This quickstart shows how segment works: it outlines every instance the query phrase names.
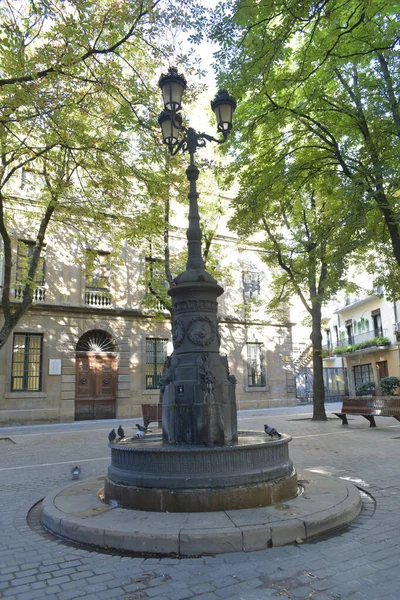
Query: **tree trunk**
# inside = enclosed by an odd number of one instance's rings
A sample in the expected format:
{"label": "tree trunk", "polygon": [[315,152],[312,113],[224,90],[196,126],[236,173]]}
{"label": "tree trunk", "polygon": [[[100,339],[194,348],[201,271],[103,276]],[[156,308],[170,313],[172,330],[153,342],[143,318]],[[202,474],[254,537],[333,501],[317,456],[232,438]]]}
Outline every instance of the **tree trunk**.
{"label": "tree trunk", "polygon": [[321,322],[321,303],[313,301],[311,314],[312,318],[312,331],[310,337],[313,347],[313,372],[314,376],[313,381],[313,420],[323,421],[327,420],[324,403],[325,399],[323,372],[322,345]]}

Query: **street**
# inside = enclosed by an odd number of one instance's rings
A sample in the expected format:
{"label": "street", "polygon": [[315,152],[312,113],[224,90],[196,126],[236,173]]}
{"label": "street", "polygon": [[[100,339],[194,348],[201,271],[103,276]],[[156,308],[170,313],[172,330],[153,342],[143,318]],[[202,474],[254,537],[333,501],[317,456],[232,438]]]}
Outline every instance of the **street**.
{"label": "street", "polygon": [[[347,428],[332,413],[340,409],[340,404],[326,404],[328,422],[311,422],[312,408],[310,405],[239,412],[239,429],[262,430],[265,423],[291,435],[290,456],[298,471],[314,470],[329,477],[341,477],[350,480],[363,490],[364,509],[357,520],[347,529],[311,542],[253,552],[189,558],[166,558],[119,556],[75,546],[57,539],[41,529],[38,520],[38,510],[28,511],[50,491],[71,482],[71,469],[78,464],[81,469],[81,479],[104,476],[109,463],[108,432],[120,422],[104,421],[4,428],[0,429],[0,492],[1,510],[0,597],[12,600],[56,599],[115,600],[155,599],[160,600],[221,600],[225,598],[251,600],[278,598],[325,600],[339,599],[396,600],[400,599],[400,463],[399,459],[400,423],[391,418],[377,418],[377,427],[372,429],[363,417],[350,417]],[[120,421],[127,434],[131,433],[138,419]]]}

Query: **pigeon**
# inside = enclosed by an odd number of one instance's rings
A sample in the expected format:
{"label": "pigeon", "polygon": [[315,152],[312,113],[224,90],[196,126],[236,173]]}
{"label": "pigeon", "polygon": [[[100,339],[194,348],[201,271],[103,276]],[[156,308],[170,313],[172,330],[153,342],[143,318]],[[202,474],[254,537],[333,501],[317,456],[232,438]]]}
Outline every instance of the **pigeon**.
{"label": "pigeon", "polygon": [[78,467],[80,466],[76,466],[72,469],[71,473],[73,481],[74,480],[79,479],[81,471],[82,470]]}
{"label": "pigeon", "polygon": [[282,437],[282,436],[275,428],[271,427],[269,427],[266,423],[264,426],[264,430],[266,434],[270,436],[272,438],[276,436],[279,439],[283,438]]}
{"label": "pigeon", "polygon": [[134,437],[135,438],[143,439],[145,435],[145,432],[141,430],[138,430],[138,431]]}
{"label": "pigeon", "polygon": [[109,442],[111,443],[115,442],[117,435],[115,431],[115,429],[113,429],[108,435]]}
{"label": "pigeon", "polygon": [[138,432],[143,432],[143,434],[147,433],[147,427],[146,427],[142,425],[137,423],[136,426],[138,430]]}
{"label": "pigeon", "polygon": [[124,430],[120,424],[117,431],[119,438],[119,440],[123,439],[125,437],[125,433]]}

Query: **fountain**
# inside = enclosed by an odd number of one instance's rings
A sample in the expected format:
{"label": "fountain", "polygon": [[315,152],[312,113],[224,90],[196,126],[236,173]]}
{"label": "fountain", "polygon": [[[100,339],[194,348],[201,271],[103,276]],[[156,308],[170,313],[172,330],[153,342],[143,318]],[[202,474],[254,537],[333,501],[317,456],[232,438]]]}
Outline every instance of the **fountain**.
{"label": "fountain", "polygon": [[181,149],[189,152],[190,164],[186,172],[190,183],[189,200],[188,259],[185,271],[178,276],[169,292],[173,303],[173,352],[168,361],[161,382],[163,397],[163,435],[147,435],[140,439],[126,439],[111,443],[111,463],[102,489],[103,478],[91,479],[67,486],[46,496],[42,502],[41,519],[45,528],[60,537],[98,547],[144,554],[192,556],[210,553],[257,550],[308,539],[346,525],[359,514],[362,504],[358,490],[350,483],[308,472],[299,483],[288,450],[290,435],[282,434],[280,439],[269,439],[264,432],[237,432],[236,379],[229,371],[227,357],[221,356],[217,314],[217,299],[224,291],[206,270],[202,257],[196,183],[199,172],[194,161],[195,150],[207,141],[224,142],[229,132],[236,101],[225,92],[220,92],[212,103],[223,139],[217,139],[182,126],[182,120],[178,112],[186,82],[173,68],[160,79],[165,108],[159,117],[164,139],[173,155]]}

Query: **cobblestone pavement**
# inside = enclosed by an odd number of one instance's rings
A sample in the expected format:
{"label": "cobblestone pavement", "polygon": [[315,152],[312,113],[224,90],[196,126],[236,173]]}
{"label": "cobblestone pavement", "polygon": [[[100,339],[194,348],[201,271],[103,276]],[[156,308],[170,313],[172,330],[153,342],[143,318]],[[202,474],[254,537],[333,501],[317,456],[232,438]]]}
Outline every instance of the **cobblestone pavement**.
{"label": "cobblestone pavement", "polygon": [[[197,558],[140,558],[100,553],[65,543],[28,525],[28,511],[51,490],[71,481],[71,469],[76,463],[82,467],[82,478],[104,475],[110,459],[106,436],[115,423],[106,421],[0,429],[0,597],[9,600],[32,600],[39,598],[50,600],[135,600],[139,599],[176,600],[192,599],[201,600],[261,600],[270,598],[328,600],[337,599],[400,600],[400,424],[390,418],[377,418],[377,429],[371,429],[362,417],[352,417],[347,428],[335,416],[323,423],[311,421],[311,406],[240,412],[240,429],[261,429],[265,422],[293,436],[289,453],[298,470],[315,469],[330,476],[350,479],[366,491],[364,509],[358,519],[346,530],[312,542],[248,553],[237,553]],[[121,421],[128,433],[136,420]],[[328,415],[339,405],[327,405]]]}

